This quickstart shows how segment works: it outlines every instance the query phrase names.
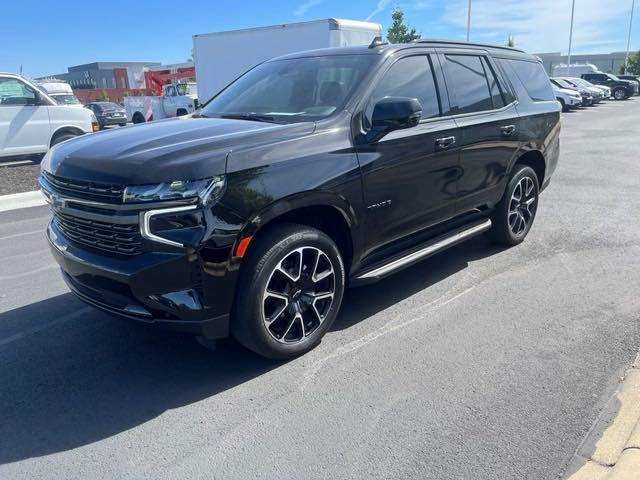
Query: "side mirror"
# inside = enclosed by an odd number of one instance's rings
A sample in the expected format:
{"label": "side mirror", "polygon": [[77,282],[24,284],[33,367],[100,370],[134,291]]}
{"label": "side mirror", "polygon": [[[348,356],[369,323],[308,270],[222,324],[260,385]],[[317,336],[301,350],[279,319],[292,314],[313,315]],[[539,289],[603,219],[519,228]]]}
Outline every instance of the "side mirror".
{"label": "side mirror", "polygon": [[386,97],[377,102],[373,110],[371,122],[373,129],[382,130],[389,132],[394,130],[410,128],[418,125],[422,114],[422,108],[418,100],[414,98],[402,97]]}

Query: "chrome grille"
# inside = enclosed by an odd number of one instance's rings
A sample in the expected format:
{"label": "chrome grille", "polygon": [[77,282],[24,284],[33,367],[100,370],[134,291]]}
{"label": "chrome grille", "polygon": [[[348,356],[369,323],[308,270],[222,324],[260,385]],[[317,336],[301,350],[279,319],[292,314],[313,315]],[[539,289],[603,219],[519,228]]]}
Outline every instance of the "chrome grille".
{"label": "chrome grille", "polygon": [[123,255],[137,255],[143,252],[144,246],[144,241],[140,234],[138,224],[121,224],[92,220],[54,211],[54,222],[63,235],[71,242],[104,252]]}
{"label": "chrome grille", "polygon": [[64,177],[53,175],[47,172],[43,172],[43,176],[52,189],[66,197],[71,197],[113,204],[119,204],[123,202],[124,186],[106,183],[101,183],[71,179]]}

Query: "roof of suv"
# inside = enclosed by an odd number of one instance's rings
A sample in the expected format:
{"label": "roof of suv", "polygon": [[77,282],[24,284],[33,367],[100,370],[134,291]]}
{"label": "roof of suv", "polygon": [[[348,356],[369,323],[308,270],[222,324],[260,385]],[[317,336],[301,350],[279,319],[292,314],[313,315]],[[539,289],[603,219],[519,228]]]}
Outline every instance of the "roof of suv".
{"label": "roof of suv", "polygon": [[317,56],[344,55],[379,55],[385,53],[411,48],[430,47],[435,48],[439,47],[444,48],[477,49],[491,52],[492,53],[508,53],[533,59],[537,59],[536,57],[518,49],[496,45],[482,44],[461,41],[426,39],[419,39],[410,43],[398,44],[392,44],[384,43],[374,46],[334,47],[297,52],[277,57],[272,60],[277,60]]}

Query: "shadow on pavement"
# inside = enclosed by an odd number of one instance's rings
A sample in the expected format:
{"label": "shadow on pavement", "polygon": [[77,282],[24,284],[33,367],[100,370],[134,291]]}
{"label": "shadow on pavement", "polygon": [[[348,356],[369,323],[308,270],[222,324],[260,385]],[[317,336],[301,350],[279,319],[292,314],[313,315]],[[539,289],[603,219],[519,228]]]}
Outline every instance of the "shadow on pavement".
{"label": "shadow on pavement", "polygon": [[[202,400],[249,381],[281,365],[253,355],[232,341],[218,342],[218,349],[212,352],[201,347],[190,337],[116,319],[90,308],[84,317],[63,322],[0,345],[0,464],[7,463],[68,450],[102,440],[145,423],[166,411]],[[332,330],[345,329],[465,268],[469,261],[491,255],[501,250],[489,245],[482,237],[461,245],[374,285],[348,290],[342,312]],[[42,323],[47,323],[84,306],[69,293],[0,314],[0,327],[47,314]]]}

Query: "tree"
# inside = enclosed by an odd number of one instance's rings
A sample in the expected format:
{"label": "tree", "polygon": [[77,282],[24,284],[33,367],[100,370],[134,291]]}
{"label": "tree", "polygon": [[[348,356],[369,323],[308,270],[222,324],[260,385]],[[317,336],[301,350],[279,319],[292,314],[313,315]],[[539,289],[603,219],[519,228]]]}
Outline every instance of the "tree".
{"label": "tree", "polygon": [[510,34],[505,45],[506,46],[512,48],[516,47],[515,46],[515,41],[513,36],[511,35]]}
{"label": "tree", "polygon": [[414,27],[409,30],[409,28],[404,22],[404,11],[400,8],[395,8],[392,13],[392,24],[389,28],[387,34],[387,40],[391,43],[397,44],[398,43],[407,43],[419,38],[421,37]]}
{"label": "tree", "polygon": [[[640,75],[640,50],[637,53],[631,54],[627,60],[626,65],[626,70],[629,74],[636,75]],[[625,74],[625,65],[623,64],[620,68],[620,74]]]}

